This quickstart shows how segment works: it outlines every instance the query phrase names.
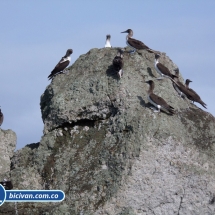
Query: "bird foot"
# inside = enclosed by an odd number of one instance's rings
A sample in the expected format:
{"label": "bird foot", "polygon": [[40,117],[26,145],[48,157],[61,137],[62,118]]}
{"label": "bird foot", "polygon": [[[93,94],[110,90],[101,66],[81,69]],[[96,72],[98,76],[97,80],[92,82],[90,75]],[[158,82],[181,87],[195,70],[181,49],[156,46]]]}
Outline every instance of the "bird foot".
{"label": "bird foot", "polygon": [[152,109],[154,113],[155,112],[156,114],[156,112],[160,112],[160,109],[156,109],[155,107],[150,107],[151,111]]}
{"label": "bird foot", "polygon": [[155,110],[155,108],[153,112],[155,113],[159,113],[161,111],[159,110]]}
{"label": "bird foot", "polygon": [[65,73],[69,71],[65,69],[60,73]]}
{"label": "bird foot", "polygon": [[137,51],[135,50],[131,50],[127,52],[130,54],[133,54]]}
{"label": "bird foot", "polygon": [[165,78],[163,77],[158,77],[160,78],[156,78],[156,80],[161,80]]}
{"label": "bird foot", "polygon": [[186,98],[185,95],[184,95],[180,93],[178,93],[179,97],[180,97],[184,99]]}

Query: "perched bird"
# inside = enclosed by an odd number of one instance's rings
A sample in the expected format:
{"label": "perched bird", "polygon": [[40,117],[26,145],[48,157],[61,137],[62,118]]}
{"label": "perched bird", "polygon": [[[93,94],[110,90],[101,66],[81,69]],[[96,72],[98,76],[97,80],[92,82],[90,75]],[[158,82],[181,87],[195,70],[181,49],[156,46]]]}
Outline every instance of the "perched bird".
{"label": "perched bird", "polygon": [[[173,84],[174,89],[177,91],[180,96],[180,97],[185,98],[186,98],[186,95],[180,90],[180,86],[181,88],[185,88],[184,87],[183,83],[179,81],[179,70],[177,67],[175,70],[174,68],[175,74],[173,78],[174,79]],[[176,81],[177,83],[178,84],[175,83]]]}
{"label": "perched bird", "polygon": [[128,33],[128,35],[126,37],[126,43],[129,47],[133,48],[132,52],[131,50],[130,53],[134,53],[137,50],[142,50],[144,49],[150,52],[151,53],[157,52],[151,49],[142,42],[133,38],[132,39],[133,33],[134,32],[130,29],[127,30],[123,32],[120,33]]}
{"label": "perched bird", "polygon": [[110,43],[110,41],[111,35],[107,34],[109,35],[106,35],[106,39],[105,48],[108,47],[112,47]]}
{"label": "perched bird", "polygon": [[63,57],[62,58],[52,71],[50,75],[48,76],[49,80],[56,76],[56,75],[62,71],[63,72],[64,70],[69,64],[71,60],[71,59],[70,55],[74,52],[73,51],[72,49],[68,49],[65,56]]}
{"label": "perched bird", "polygon": [[148,100],[151,104],[157,108],[158,109],[153,111],[156,112],[160,112],[160,109],[171,114],[174,114],[174,108],[166,103],[166,101],[162,98],[154,94],[153,92],[155,84],[153,84],[155,83],[151,80],[144,82],[149,84],[148,96]]}
{"label": "perched bird", "polygon": [[186,97],[189,99],[194,103],[195,102],[196,102],[200,103],[203,107],[207,109],[206,104],[202,101],[200,97],[193,89],[189,88],[189,83],[193,81],[190,81],[192,80],[186,79],[185,84],[186,89],[189,90],[190,94]]}
{"label": "perched bird", "polygon": [[0,182],[0,183],[5,189],[6,190],[10,190],[14,187],[13,186],[12,182],[7,180],[8,179],[4,179],[4,180]]}
{"label": "perched bird", "polygon": [[172,80],[177,86],[177,87],[182,94],[184,95],[190,100],[194,102],[196,102],[200,103],[203,107],[207,109],[206,106],[206,105],[201,99],[199,95],[194,91],[191,89],[190,91],[190,88],[188,88],[184,85],[178,80],[178,77],[173,75],[173,79]]}
{"label": "perched bird", "polygon": [[155,61],[154,63],[156,71],[160,74],[161,77],[159,78],[156,79],[163,79],[164,77],[172,79],[171,78],[173,77],[169,69],[159,62],[160,54],[155,54]]}
{"label": "perched bird", "polygon": [[1,112],[1,108],[0,111],[0,127],[2,125],[4,117],[3,113]]}
{"label": "perched bird", "polygon": [[113,60],[113,64],[114,68],[117,72],[119,78],[121,78],[123,74],[123,69],[122,71],[123,65],[123,51],[120,49],[119,49],[117,54]]}

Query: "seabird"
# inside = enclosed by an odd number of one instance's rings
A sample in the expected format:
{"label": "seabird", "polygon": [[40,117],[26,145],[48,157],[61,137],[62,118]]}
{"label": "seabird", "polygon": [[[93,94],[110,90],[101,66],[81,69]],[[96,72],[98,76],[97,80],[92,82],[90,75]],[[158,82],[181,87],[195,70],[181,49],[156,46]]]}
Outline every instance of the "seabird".
{"label": "seabird", "polygon": [[64,71],[64,70],[69,64],[71,60],[71,59],[70,55],[74,52],[73,51],[72,49],[68,49],[65,56],[63,57],[62,58],[52,71],[50,75],[48,76],[49,80],[53,78],[55,76],[62,71]]}
{"label": "seabird", "polygon": [[1,108],[0,111],[0,127],[2,125],[4,117],[3,113],[1,112]]}
{"label": "seabird", "polygon": [[201,100],[200,96],[194,91],[189,89],[191,88],[188,88],[179,81],[177,76],[173,75],[173,79],[172,80],[177,86],[180,92],[181,92],[190,100],[194,102],[196,102],[200,103],[203,107],[207,109],[205,105],[207,105]]}
{"label": "seabird", "polygon": [[132,39],[133,33],[134,32],[130,29],[127,30],[123,32],[120,33],[128,33],[128,35],[126,37],[126,44],[134,50],[130,51],[130,53],[134,53],[137,50],[144,50],[142,49],[149,51],[151,53],[157,52],[151,49],[142,42],[133,38]]}
{"label": "seabird", "polygon": [[164,65],[159,62],[160,54],[155,54],[155,63],[154,63],[156,71],[160,74],[161,77],[156,79],[163,79],[165,77],[170,78],[171,80],[172,76],[172,75],[168,68],[164,66]]}
{"label": "seabird", "polygon": [[119,78],[121,78],[123,74],[123,69],[122,71],[123,63],[123,51],[120,49],[119,49],[117,54],[113,60],[113,64],[114,68],[117,72]]}
{"label": "seabird", "polygon": [[[179,68],[175,68],[177,69],[174,69],[175,73],[172,78],[174,79],[173,84],[174,89],[177,91],[180,96],[180,97],[184,98],[187,96],[178,88],[182,87],[180,88],[184,88],[184,87],[183,83],[179,81]],[[176,81],[177,83],[178,84],[175,83]]]}
{"label": "seabird", "polygon": [[190,81],[192,80],[186,79],[185,84],[186,89],[190,91],[189,92],[192,94],[190,96],[190,94],[186,97],[192,101],[194,102],[192,103],[196,102],[200,103],[203,107],[207,109],[206,104],[202,101],[200,97],[193,89],[189,88],[189,83],[193,81]]}
{"label": "seabird", "polygon": [[10,190],[14,187],[13,186],[12,182],[7,180],[8,179],[4,179],[4,180],[0,182],[0,183],[5,189],[6,190]]}
{"label": "seabird", "polygon": [[106,35],[106,39],[105,48],[108,47],[112,47],[110,43],[110,41],[111,35],[107,34],[109,35]]}
{"label": "seabird", "polygon": [[160,109],[171,114],[174,114],[174,108],[166,103],[166,101],[162,98],[158,96],[153,93],[154,87],[155,86],[153,81],[151,80],[144,82],[149,84],[148,96],[148,100],[151,104],[157,108],[158,109],[153,111],[156,112],[160,112]]}

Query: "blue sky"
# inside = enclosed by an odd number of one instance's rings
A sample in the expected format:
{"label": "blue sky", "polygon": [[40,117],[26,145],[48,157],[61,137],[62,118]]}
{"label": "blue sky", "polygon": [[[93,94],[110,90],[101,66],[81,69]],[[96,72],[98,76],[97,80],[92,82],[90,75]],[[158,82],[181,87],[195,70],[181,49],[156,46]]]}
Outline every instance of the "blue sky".
{"label": "blue sky", "polygon": [[28,144],[39,142],[42,136],[43,124],[39,105],[40,97],[49,83],[47,77],[68,48],[73,48],[72,63],[82,54],[86,53],[90,48],[104,48],[106,34],[111,34],[111,44],[115,47],[125,47],[125,34],[119,33],[130,28],[134,31],[134,38],[139,39],[153,49],[165,52],[178,66],[184,78],[192,79],[191,88],[198,92],[202,99],[208,106],[208,111],[215,116],[215,84],[213,79],[215,71],[214,59],[215,37],[215,1],[184,0],[176,1],[164,0],[160,1],[136,0],[131,1],[121,0],[113,0],[105,1],[101,0],[79,1],[64,0],[60,1],[49,0],[45,1],[39,0],[35,1],[25,0],[13,1],[0,1],[0,24],[1,28],[0,41],[0,62],[1,68],[0,105],[5,118],[1,129],[11,129],[17,133],[17,150]]}

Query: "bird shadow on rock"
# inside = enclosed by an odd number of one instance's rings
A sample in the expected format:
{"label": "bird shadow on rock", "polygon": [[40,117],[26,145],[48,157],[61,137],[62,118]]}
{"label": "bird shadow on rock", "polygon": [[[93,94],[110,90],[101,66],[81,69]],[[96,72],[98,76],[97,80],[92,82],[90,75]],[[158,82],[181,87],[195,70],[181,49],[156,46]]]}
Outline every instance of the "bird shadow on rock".
{"label": "bird shadow on rock", "polygon": [[146,101],[144,100],[143,99],[141,96],[137,96],[138,100],[139,98],[140,104],[140,105],[144,107],[148,107],[149,109],[148,103],[144,102]]}
{"label": "bird shadow on rock", "polygon": [[106,73],[108,77],[112,77],[114,79],[118,80],[119,79],[116,71],[113,66],[114,65],[110,65],[106,71]]}
{"label": "bird shadow on rock", "polygon": [[150,77],[156,78],[152,72],[152,71],[150,67],[147,67],[147,71]]}

